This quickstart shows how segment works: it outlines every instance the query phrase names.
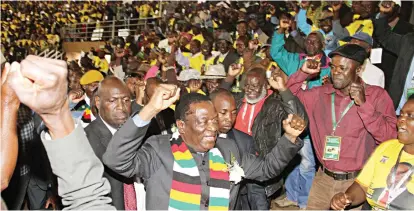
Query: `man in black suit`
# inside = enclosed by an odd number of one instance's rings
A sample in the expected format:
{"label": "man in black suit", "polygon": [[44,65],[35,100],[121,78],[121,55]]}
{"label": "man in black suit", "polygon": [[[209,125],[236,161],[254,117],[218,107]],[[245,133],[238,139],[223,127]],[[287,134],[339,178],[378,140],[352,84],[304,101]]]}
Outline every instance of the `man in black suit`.
{"label": "man in black suit", "polygon": [[[108,77],[103,80],[99,86],[97,93],[95,100],[96,106],[98,108],[99,114],[95,120],[90,123],[85,129],[89,141],[97,157],[102,161],[102,157],[113,135],[124,122],[128,119],[131,114],[131,106],[130,93],[125,83],[115,77]],[[111,186],[111,196],[113,204],[118,210],[126,210],[126,206],[124,196],[124,184],[133,185],[133,180],[122,176],[114,172],[105,166],[104,175],[109,181]]]}
{"label": "man in black suit", "polygon": [[225,68],[226,74],[231,64],[235,63],[239,58],[238,54],[232,50],[231,49],[233,44],[232,42],[231,35],[227,32],[221,32],[217,39],[217,46],[218,50],[220,53],[214,60],[214,64],[223,64]]}
{"label": "man in black suit", "polygon": [[[218,114],[219,124],[219,128],[218,129],[219,133],[219,137],[234,141],[239,149],[241,154],[256,154],[253,138],[250,136],[236,129],[234,129],[234,125],[236,120],[237,112],[236,102],[231,92],[225,89],[218,89],[218,90],[209,95]],[[268,206],[268,202],[266,198],[266,195],[262,186],[257,184],[254,181],[246,180],[242,182],[242,187],[240,188],[239,197],[235,210],[256,210],[261,209]]]}

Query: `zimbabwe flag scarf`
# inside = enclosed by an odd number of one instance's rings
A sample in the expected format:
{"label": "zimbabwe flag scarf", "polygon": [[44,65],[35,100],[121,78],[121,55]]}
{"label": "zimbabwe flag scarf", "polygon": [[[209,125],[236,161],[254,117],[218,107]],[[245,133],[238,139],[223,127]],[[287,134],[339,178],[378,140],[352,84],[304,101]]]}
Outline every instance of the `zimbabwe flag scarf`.
{"label": "zimbabwe flag scarf", "polygon": [[[202,189],[198,167],[193,157],[186,144],[182,140],[180,136],[178,139],[171,139],[171,147],[174,158],[173,171],[173,176],[169,202],[169,210],[200,210],[200,205]],[[216,147],[208,151],[209,158],[210,180],[208,181],[209,191],[209,210],[228,210],[229,208],[230,185],[229,178],[229,174],[227,171],[227,166],[221,153]]]}

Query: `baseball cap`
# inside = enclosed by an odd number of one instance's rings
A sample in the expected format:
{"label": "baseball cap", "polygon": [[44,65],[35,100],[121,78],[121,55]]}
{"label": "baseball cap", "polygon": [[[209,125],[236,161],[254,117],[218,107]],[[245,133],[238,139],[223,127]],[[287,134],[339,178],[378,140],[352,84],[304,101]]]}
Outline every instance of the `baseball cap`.
{"label": "baseball cap", "polygon": [[358,45],[354,44],[347,44],[342,46],[341,46],[335,50],[330,53],[329,52],[329,57],[332,58],[337,55],[356,61],[360,63],[361,64],[364,62],[368,55],[365,49],[362,47]]}
{"label": "baseball cap", "polygon": [[348,42],[352,40],[353,39],[355,39],[363,41],[367,43],[371,46],[373,46],[373,41],[372,37],[368,34],[364,32],[360,31],[358,32],[353,35],[349,37],[344,38],[344,41]]}

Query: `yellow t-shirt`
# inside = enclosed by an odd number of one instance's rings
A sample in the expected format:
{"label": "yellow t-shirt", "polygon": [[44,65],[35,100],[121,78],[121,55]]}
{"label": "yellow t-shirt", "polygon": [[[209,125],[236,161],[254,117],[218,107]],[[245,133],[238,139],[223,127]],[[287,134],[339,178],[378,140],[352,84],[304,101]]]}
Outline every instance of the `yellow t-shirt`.
{"label": "yellow t-shirt", "polygon": [[139,9],[139,17],[142,18],[146,18],[150,15],[152,16],[154,12],[153,11],[152,7],[151,6],[147,4],[144,4],[140,6]]}
{"label": "yellow t-shirt", "polygon": [[204,42],[204,38],[202,34],[197,34],[199,35],[193,36],[192,40],[199,40],[201,44]]}
{"label": "yellow t-shirt", "polygon": [[204,58],[204,57],[200,52],[196,54],[195,55],[190,57],[189,60],[190,67],[199,71],[200,72],[201,72],[201,68],[203,64]]}
{"label": "yellow t-shirt", "polygon": [[[350,36],[351,36],[360,31],[364,32],[372,36],[374,28],[373,24],[371,19],[367,19],[359,20],[358,21],[359,15],[354,15],[354,21],[348,26],[346,28],[348,31]],[[342,45],[346,44],[348,42],[340,41],[339,40],[339,44]]]}
{"label": "yellow t-shirt", "polygon": [[[368,188],[366,195],[368,203],[375,209],[385,209],[385,205],[387,201],[387,194],[394,199],[389,200],[389,210],[410,210],[414,209],[414,182],[412,172],[414,164],[414,156],[403,151],[399,163],[396,176],[396,191],[388,191],[387,184],[389,188],[391,185],[392,169],[396,164],[399,153],[403,146],[396,138],[385,142],[378,146],[367,162],[356,180],[360,185]],[[402,176],[406,173],[411,171],[411,174],[407,175],[406,179]]]}
{"label": "yellow t-shirt", "polygon": [[109,69],[109,65],[105,58],[101,59],[97,56],[94,56],[93,59],[94,65],[99,68],[100,71],[105,73],[107,74]]}
{"label": "yellow t-shirt", "polygon": [[80,20],[82,23],[87,22],[89,18],[89,16],[82,16]]}

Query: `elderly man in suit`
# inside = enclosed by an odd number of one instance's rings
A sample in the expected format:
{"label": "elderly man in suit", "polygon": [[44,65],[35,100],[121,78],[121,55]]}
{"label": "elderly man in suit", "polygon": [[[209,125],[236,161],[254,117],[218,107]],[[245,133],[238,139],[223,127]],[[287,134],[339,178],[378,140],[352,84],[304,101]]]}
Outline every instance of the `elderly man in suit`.
{"label": "elderly man in suit", "polygon": [[[143,177],[145,181],[147,202],[146,209],[175,209],[180,210],[189,209],[194,210],[203,209],[234,209],[235,207],[242,177],[261,181],[273,178],[280,174],[302,146],[302,140],[297,138],[306,126],[305,121],[295,114],[289,114],[283,125],[285,133],[279,140],[279,144],[268,155],[261,157],[249,154],[241,154],[239,149],[234,142],[221,138],[217,138],[218,130],[218,124],[217,113],[210,99],[206,96],[195,93],[190,93],[180,98],[180,102],[177,106],[175,111],[177,130],[173,135],[163,135],[151,137],[143,144],[143,132],[148,128],[149,120],[148,116],[153,116],[160,110],[153,110],[147,106],[142,109],[138,115],[133,115],[119,130],[112,138],[103,157],[104,164],[116,172],[127,177]],[[166,93],[164,99],[169,98]]]}
{"label": "elderly man in suit", "polygon": [[[131,106],[130,93],[126,84],[116,77],[111,76],[104,79],[99,85],[95,99],[90,99],[95,101],[99,115],[85,129],[86,134],[94,152],[98,158],[102,161],[102,157],[113,135],[117,130],[129,117],[131,113]],[[113,201],[113,205],[119,210],[136,209],[136,199],[133,184],[133,180],[122,176],[105,167],[104,174],[103,176],[108,179],[111,186],[111,191],[110,195]]]}

